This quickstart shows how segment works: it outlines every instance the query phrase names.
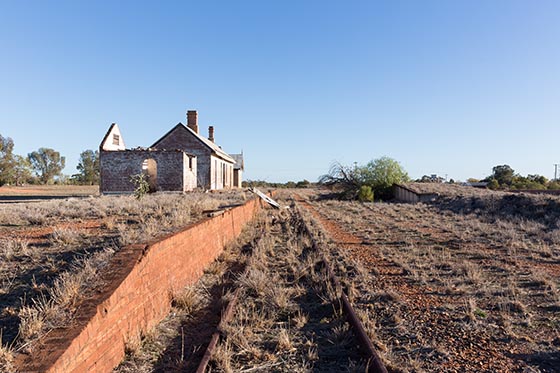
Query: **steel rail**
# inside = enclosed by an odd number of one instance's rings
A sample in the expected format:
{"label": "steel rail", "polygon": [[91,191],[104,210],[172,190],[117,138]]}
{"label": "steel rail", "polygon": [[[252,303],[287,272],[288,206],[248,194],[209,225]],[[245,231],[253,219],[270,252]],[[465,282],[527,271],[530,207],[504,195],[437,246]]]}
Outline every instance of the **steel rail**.
{"label": "steel rail", "polygon": [[339,280],[333,271],[331,266],[324,253],[311,231],[300,210],[296,209],[298,215],[303,225],[304,230],[310,239],[314,250],[321,253],[321,258],[324,263],[327,273],[336,290],[337,289],[341,290],[340,302],[341,301],[343,310],[346,315],[348,321],[352,328],[361,348],[368,358],[368,372],[373,373],[387,373],[387,370],[374,347],[362,323],[347,296]]}

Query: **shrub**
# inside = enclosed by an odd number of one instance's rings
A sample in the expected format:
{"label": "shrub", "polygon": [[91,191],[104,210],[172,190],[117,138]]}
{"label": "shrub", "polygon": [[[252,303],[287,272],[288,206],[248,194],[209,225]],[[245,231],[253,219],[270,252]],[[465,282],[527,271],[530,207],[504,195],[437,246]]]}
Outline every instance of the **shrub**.
{"label": "shrub", "polygon": [[497,180],[492,178],[488,184],[488,188],[493,190],[497,190],[500,186]]}
{"label": "shrub", "polygon": [[134,196],[138,199],[140,199],[146,195],[150,190],[150,186],[147,179],[146,178],[145,174],[141,173],[141,174],[132,175],[130,179],[132,183],[133,183],[135,187],[134,192]]}
{"label": "shrub", "polygon": [[392,185],[409,181],[408,174],[397,161],[388,157],[382,157],[371,161],[363,166],[356,165],[353,167],[344,166],[339,163],[333,164],[328,174],[321,176],[319,182],[330,187],[339,192],[341,197],[347,199],[357,199],[362,186],[369,186],[378,198],[384,199],[388,199],[392,198]]}
{"label": "shrub", "polygon": [[371,187],[367,185],[362,185],[358,193],[358,199],[362,202],[373,202],[374,196],[374,194]]}

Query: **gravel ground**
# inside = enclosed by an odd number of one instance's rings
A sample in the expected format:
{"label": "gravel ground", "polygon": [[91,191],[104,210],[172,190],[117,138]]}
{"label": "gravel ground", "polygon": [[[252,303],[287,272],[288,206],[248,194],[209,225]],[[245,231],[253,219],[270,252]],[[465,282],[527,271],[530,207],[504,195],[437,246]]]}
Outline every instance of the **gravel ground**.
{"label": "gravel ground", "polygon": [[447,194],[440,189],[440,197],[431,205],[380,203],[367,204],[326,200],[311,192],[300,198],[340,251],[348,252],[366,267],[367,273],[363,278],[355,304],[371,322],[370,330],[387,365],[392,371],[423,371],[460,372],[469,370],[491,372],[555,372],[560,364],[560,293],[560,267],[559,232],[557,224],[558,200],[552,197],[514,195],[503,193],[482,192],[464,193],[458,188]]}

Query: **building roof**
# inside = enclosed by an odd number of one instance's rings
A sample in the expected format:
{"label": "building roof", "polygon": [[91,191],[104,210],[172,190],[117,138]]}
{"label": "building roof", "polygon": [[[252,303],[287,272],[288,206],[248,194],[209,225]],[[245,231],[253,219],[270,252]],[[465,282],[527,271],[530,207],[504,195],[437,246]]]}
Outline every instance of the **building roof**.
{"label": "building roof", "polygon": [[190,132],[196,138],[206,146],[214,153],[219,157],[229,162],[234,163],[237,161],[224,151],[217,145],[211,141],[204,137],[198,134],[188,127],[181,123],[179,123],[175,126],[158,140],[150,148],[157,148],[157,144],[161,142],[165,138],[171,134],[175,129],[181,128]]}
{"label": "building roof", "polygon": [[244,160],[243,153],[239,153],[241,154],[230,154],[231,157],[235,160],[234,169],[237,169],[244,170]]}

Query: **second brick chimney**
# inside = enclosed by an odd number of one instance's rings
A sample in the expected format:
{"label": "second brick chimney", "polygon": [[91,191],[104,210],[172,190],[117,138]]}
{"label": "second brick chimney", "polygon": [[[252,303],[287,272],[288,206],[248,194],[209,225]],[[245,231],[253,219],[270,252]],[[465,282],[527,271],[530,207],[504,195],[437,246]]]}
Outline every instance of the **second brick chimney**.
{"label": "second brick chimney", "polygon": [[198,128],[197,110],[190,110],[188,111],[187,112],[187,127],[194,131],[194,132],[198,134],[199,133]]}
{"label": "second brick chimney", "polygon": [[208,134],[208,139],[212,142],[214,142],[214,128],[213,126],[209,126],[208,130],[209,136]]}

